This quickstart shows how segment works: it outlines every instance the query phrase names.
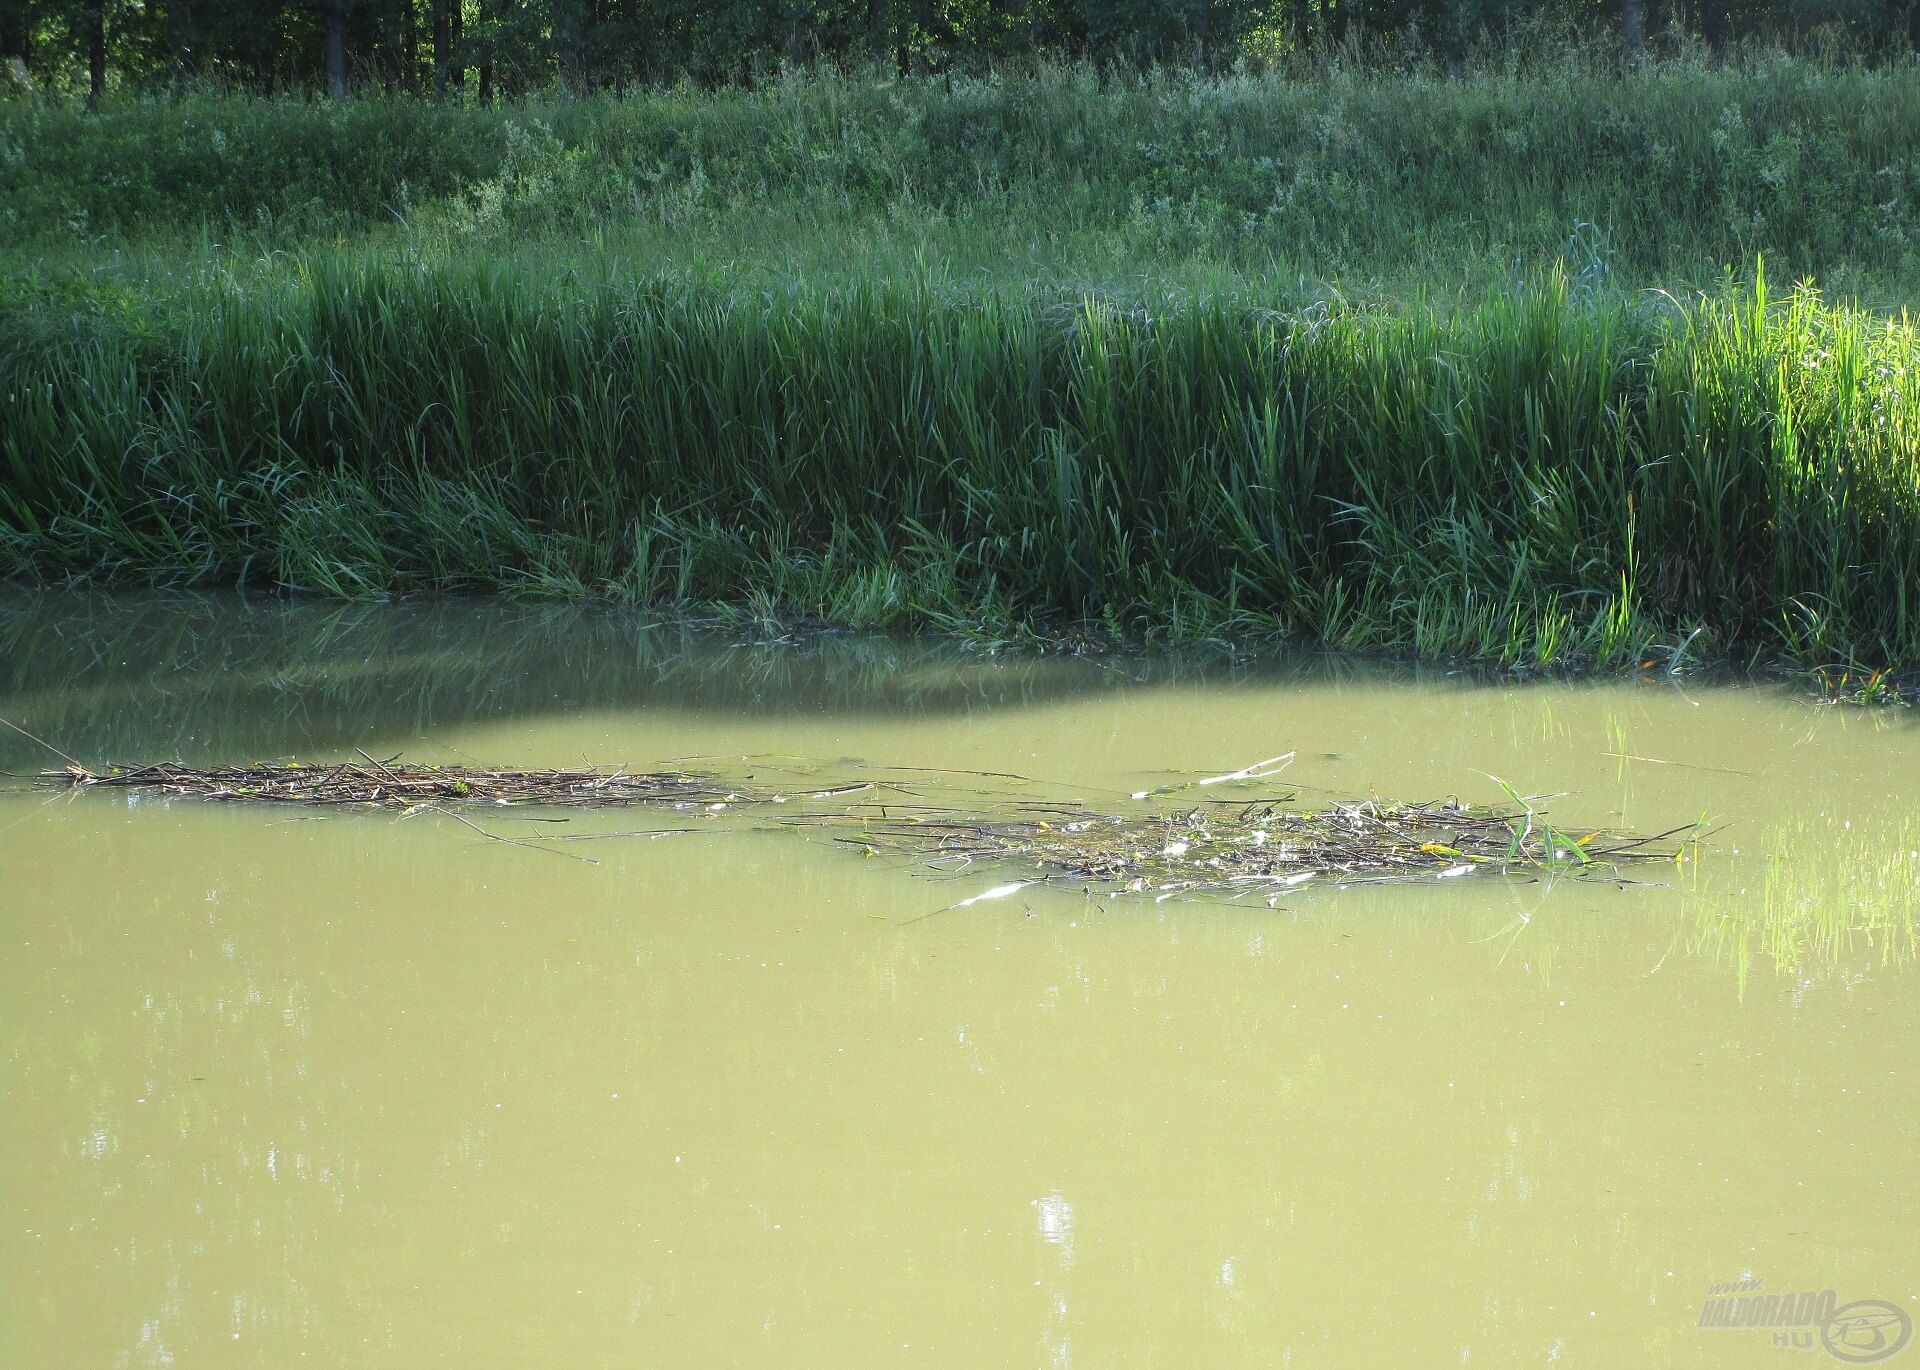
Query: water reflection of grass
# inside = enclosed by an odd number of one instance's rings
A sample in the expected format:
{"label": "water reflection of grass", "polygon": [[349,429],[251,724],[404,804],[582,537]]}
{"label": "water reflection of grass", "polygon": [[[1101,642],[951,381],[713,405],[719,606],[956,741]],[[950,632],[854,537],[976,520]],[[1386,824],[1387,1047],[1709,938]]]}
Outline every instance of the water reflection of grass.
{"label": "water reflection of grass", "polygon": [[[949,649],[877,636],[834,640],[829,651],[801,641],[747,642],[638,614],[465,600],[359,605],[200,595],[113,596],[25,595],[0,606],[0,710],[92,764],[155,759],[249,761],[293,753],[338,751],[379,738],[414,736],[448,724],[564,711],[660,706],[779,714],[827,709],[944,712],[986,704],[1040,702],[1070,690],[1073,662],[1030,662],[1011,668]],[[0,740],[0,766],[44,760],[19,739]]]}
{"label": "water reflection of grass", "polygon": [[1772,832],[1758,883],[1730,890],[1704,890],[1687,901],[1686,945],[1692,952],[1714,956],[1736,969],[1742,991],[1757,960],[1780,974],[1808,981],[1856,975],[1873,966],[1907,965],[1920,953],[1920,819],[1907,814],[1884,822],[1858,823],[1831,817],[1790,819]]}
{"label": "water reflection of grass", "polygon": [[[952,641],[869,634],[753,639],[632,611],[456,598],[396,603],[349,603],[218,594],[115,595],[48,591],[0,598],[0,710],[91,764],[166,759],[233,762],[338,751],[452,725],[569,711],[667,707],[720,715],[946,715],[1065,702],[1103,691],[1150,686],[1402,681],[1460,690],[1486,677],[1463,669],[1408,666],[1322,652],[1268,653],[1253,657],[1187,652],[1079,657],[981,652]],[[0,767],[36,766],[45,757],[17,738],[0,737]]]}

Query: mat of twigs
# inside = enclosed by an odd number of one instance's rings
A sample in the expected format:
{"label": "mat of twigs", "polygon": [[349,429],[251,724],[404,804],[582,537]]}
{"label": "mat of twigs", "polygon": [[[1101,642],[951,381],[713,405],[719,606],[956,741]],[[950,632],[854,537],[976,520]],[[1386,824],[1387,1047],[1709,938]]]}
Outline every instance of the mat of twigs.
{"label": "mat of twigs", "polygon": [[[201,768],[168,763],[91,770],[76,764],[37,776],[42,785],[82,789],[105,788],[218,801],[406,808],[454,803],[556,807],[604,807],[646,805],[691,808],[785,799],[783,794],[712,775],[691,772],[585,768],[552,770],[508,769],[411,764],[367,758],[359,762],[324,764],[287,763]],[[874,787],[861,784],[804,792],[817,799]]]}
{"label": "mat of twigs", "polygon": [[984,864],[1013,868],[1029,877],[1002,890],[1040,883],[1071,883],[1124,893],[1264,895],[1310,884],[1348,885],[1520,872],[1618,876],[1628,864],[1673,860],[1683,853],[1691,827],[1650,835],[1603,831],[1573,832],[1556,827],[1536,808],[1492,809],[1442,802],[1399,805],[1371,799],[1295,807],[1272,801],[1210,803],[1171,813],[1125,815],[1064,806],[1022,806],[1011,816],[983,816],[935,809],[907,810],[898,805],[857,805],[838,815],[811,815],[794,821],[830,830],[836,840],[879,854],[898,854],[933,869],[953,872]]}

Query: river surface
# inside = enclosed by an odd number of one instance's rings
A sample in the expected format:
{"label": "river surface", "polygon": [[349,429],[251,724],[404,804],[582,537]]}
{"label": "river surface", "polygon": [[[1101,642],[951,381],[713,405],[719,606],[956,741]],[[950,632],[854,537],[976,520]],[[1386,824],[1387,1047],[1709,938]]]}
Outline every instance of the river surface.
{"label": "river surface", "polygon": [[[1564,827],[1715,825],[1699,861],[1637,872],[1644,885],[1492,878],[1291,894],[1277,908],[1115,898],[1044,886],[953,909],[1014,876],[990,869],[943,877],[741,815],[598,814],[543,826],[486,816],[496,833],[687,831],[532,849],[439,818],[0,790],[0,1362],[3,1366],[1740,1366],[1840,1364],[1830,1353],[1769,1346],[1772,1333],[1698,1326],[1711,1286],[1742,1278],[1920,1313],[1920,723],[1912,713],[1817,708],[1778,686],[1647,681],[1514,684],[1324,658],[1031,658],[864,637],[751,643],[608,615],[462,602],[365,608],[218,599],[0,598],[0,713],[88,763],[382,757],[504,765],[785,766],[830,779],[894,768],[1019,774],[964,784],[1103,802],[1293,751],[1288,785],[1401,799],[1499,800],[1495,775],[1547,802]],[[60,763],[8,733],[0,768]]]}

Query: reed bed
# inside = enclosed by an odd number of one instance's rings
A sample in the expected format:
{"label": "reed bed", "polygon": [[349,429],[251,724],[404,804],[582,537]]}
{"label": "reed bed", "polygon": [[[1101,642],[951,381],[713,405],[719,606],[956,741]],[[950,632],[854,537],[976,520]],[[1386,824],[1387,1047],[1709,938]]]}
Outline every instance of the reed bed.
{"label": "reed bed", "polygon": [[837,840],[872,853],[902,856],[929,869],[950,873],[980,865],[1017,870],[1025,877],[963,902],[969,904],[1041,883],[1072,884],[1106,892],[1170,897],[1205,894],[1270,901],[1307,884],[1336,887],[1453,878],[1480,874],[1559,873],[1620,879],[1626,866],[1674,859],[1692,828],[1645,836],[1597,830],[1577,836],[1556,828],[1529,803],[1507,810],[1466,807],[1454,801],[1408,804],[1367,801],[1336,801],[1316,808],[1292,808],[1273,801],[1212,803],[1168,814],[1119,815],[1069,807],[1025,806],[1021,817],[995,817],[952,811],[903,812],[896,806],[860,806],[836,817],[797,819],[802,825],[829,827]]}
{"label": "reed bed", "polygon": [[1276,632],[1335,644],[1542,667],[1761,656],[1872,668],[1920,666],[1920,341],[1911,322],[1754,282],[1693,302],[1584,298],[1565,277],[1457,308],[1347,304],[1279,313],[1246,296],[1149,298],[981,292],[928,280],[756,293],[694,279],[592,280],[480,260],[420,268],[316,258],[297,285],[207,298],[204,309],[138,322],[41,314],[0,344],[0,565],[20,575],[146,582],[265,583],[347,597],[468,588],[623,600],[880,628],[942,627],[1005,636],[1051,620],[1190,638]]}

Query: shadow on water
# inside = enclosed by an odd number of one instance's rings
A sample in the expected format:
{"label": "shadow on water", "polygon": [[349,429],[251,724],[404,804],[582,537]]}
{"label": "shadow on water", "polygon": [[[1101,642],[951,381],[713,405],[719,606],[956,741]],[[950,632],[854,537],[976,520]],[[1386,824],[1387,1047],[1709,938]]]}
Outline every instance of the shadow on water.
{"label": "shadow on water", "polygon": [[[1220,652],[1079,656],[1022,652],[994,654],[951,640],[832,633],[768,639],[605,608],[449,598],[359,604],[227,594],[141,594],[0,589],[0,711],[86,762],[254,760],[281,755],[345,751],[371,738],[418,735],[439,727],[579,711],[674,709],[711,715],[936,717],[1064,703],[1099,693],[1174,685],[1247,686],[1348,682],[1467,687],[1489,678],[1473,670],[1411,665],[1317,651],[1271,652],[1247,659]],[[18,736],[0,735],[0,769],[38,766],[47,755]]]}
{"label": "shadow on water", "polygon": [[[780,716],[841,712],[933,714],[1042,703],[1079,693],[1108,679],[1100,669],[1064,660],[993,661],[947,646],[870,636],[758,641],[620,611],[454,598],[365,604],[210,595],[118,596],[45,592],[0,599],[0,710],[86,760],[170,757],[189,761],[345,750],[372,737],[417,735],[438,727],[579,711],[657,708]],[[45,760],[18,737],[0,740],[0,766]]]}
{"label": "shadow on water", "polygon": [[[1061,706],[1119,692],[1182,687],[1256,691],[1301,686],[1471,693],[1487,675],[1310,651],[1252,657],[1164,653],[1096,657],[984,652],[952,641],[840,634],[762,640],[611,610],[461,598],[366,604],[199,594],[133,595],[0,589],[0,712],[89,764],[167,760],[207,765],[322,755],[462,726],[582,712],[679,711],[694,717],[965,719],[1008,710]],[[1865,798],[1846,813],[1784,781],[1756,798],[1726,851],[1672,905],[1674,950],[1720,960],[1744,982],[1759,963],[1806,984],[1914,962],[1920,940],[1920,818]],[[1490,934],[1489,954],[1567,954],[1602,927],[1545,906]],[[51,758],[27,739],[0,731],[0,770],[40,770]],[[1422,898],[1397,898],[1398,916],[1427,919]],[[1542,735],[1528,744],[1550,753],[1559,744]],[[1885,780],[1903,773],[1894,748]],[[1623,734],[1607,757],[1630,751]],[[1905,716],[1887,725],[1911,737]]]}

